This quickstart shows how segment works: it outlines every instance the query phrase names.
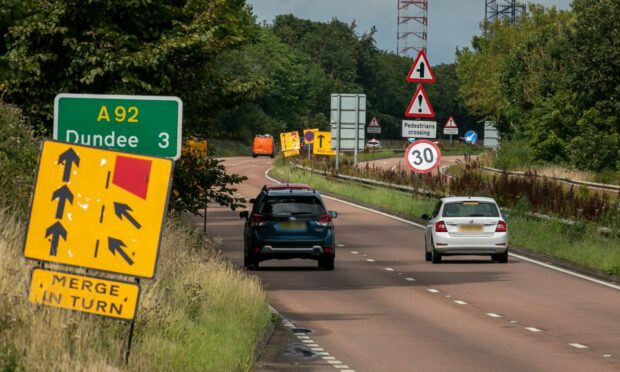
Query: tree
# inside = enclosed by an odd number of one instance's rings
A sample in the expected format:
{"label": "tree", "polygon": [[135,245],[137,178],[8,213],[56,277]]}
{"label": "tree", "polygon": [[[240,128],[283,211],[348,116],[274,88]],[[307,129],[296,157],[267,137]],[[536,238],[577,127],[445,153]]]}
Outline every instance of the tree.
{"label": "tree", "polygon": [[26,214],[35,174],[39,144],[31,126],[27,123],[21,112],[17,107],[0,102],[0,169],[0,189],[2,193],[0,200],[3,207],[7,205],[14,206],[18,213]]}
{"label": "tree", "polygon": [[[186,121],[193,125],[200,122],[205,108],[217,109],[218,98],[231,90],[223,81],[204,81],[209,77],[207,64],[224,50],[238,45],[247,39],[254,22],[244,0],[217,0],[203,1],[181,0],[129,0],[120,2],[111,0],[82,1],[74,0],[32,0],[29,9],[20,9],[24,18],[11,27],[6,38],[6,50],[1,63],[9,67],[9,74],[0,81],[1,98],[20,106],[38,127],[50,128],[54,95],[61,92],[178,95],[186,102]],[[0,0],[1,8],[14,0]]]}
{"label": "tree", "polygon": [[237,189],[231,186],[242,182],[248,178],[234,174],[230,175],[226,171],[222,161],[211,156],[204,156],[198,152],[186,149],[179,160],[175,163],[174,180],[170,203],[171,209],[180,212],[187,211],[194,214],[199,214],[199,210],[205,208],[208,202],[215,202],[222,206],[226,206],[234,210],[245,205],[245,199],[234,196]]}

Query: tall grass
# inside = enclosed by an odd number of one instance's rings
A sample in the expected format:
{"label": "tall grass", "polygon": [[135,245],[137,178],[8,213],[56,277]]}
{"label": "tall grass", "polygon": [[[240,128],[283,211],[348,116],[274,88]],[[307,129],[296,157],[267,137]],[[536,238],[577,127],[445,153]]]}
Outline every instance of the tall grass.
{"label": "tall grass", "polygon": [[22,259],[23,223],[9,211],[0,209],[0,370],[57,371],[108,371],[112,370],[165,371],[174,370],[229,371],[250,370],[257,341],[270,317],[266,297],[258,280],[236,269],[216,252],[213,242],[204,242],[201,235],[180,218],[173,218],[165,225],[156,279],[143,281],[140,301],[129,365],[124,365],[122,355],[129,323],[116,320],[30,304],[27,299],[30,270],[33,264]]}
{"label": "tall grass", "polygon": [[[414,177],[408,168],[401,166],[390,169],[385,169],[367,164],[357,168],[347,159],[343,159],[339,172],[341,174],[376,180],[387,183],[434,191],[436,195],[473,195],[494,197],[504,207],[513,207],[522,199],[527,200],[532,212],[550,214],[556,217],[578,219],[601,223],[613,228],[620,228],[620,199],[616,196],[605,193],[591,192],[586,188],[566,187],[558,181],[546,178],[541,179],[533,172],[528,172],[522,177],[513,177],[506,174],[487,176],[480,169],[478,160],[466,162],[454,179],[429,173]],[[312,164],[306,160],[299,160],[302,164],[313,166],[329,173],[335,173],[334,162],[320,162],[316,161]]]}

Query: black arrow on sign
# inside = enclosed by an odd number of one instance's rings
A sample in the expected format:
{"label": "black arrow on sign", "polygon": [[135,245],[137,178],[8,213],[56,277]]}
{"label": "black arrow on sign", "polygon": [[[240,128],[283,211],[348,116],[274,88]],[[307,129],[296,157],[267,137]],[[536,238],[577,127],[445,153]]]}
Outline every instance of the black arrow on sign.
{"label": "black arrow on sign", "polygon": [[79,167],[80,158],[72,148],[70,148],[59,156],[58,162],[64,164],[63,182],[68,182],[70,178],[72,165],[74,164]]}
{"label": "black arrow on sign", "polygon": [[56,213],[56,219],[62,219],[63,214],[65,205],[67,201],[71,204],[73,203],[73,195],[69,188],[65,185],[54,192],[52,197],[52,201],[58,199],[58,205]]}
{"label": "black arrow on sign", "polygon": [[318,136],[319,142],[319,148],[322,148],[323,146],[322,141],[323,143],[323,139],[326,137],[324,135],[320,135]]}
{"label": "black arrow on sign", "polygon": [[420,78],[424,78],[425,72],[425,63],[421,61],[419,69],[417,70],[419,73],[420,74]]}
{"label": "black arrow on sign", "polygon": [[123,216],[125,216],[128,221],[138,229],[140,229],[141,225],[128,213],[133,210],[132,209],[132,208],[125,204],[121,203],[114,202],[114,207],[115,213],[120,220],[123,220]]}
{"label": "black arrow on sign", "polygon": [[109,237],[108,238],[108,245],[110,252],[115,256],[117,251],[122,257],[129,265],[133,265],[134,262],[127,254],[122,248],[122,247],[126,247],[125,243],[121,240]]}
{"label": "black arrow on sign", "polygon": [[60,236],[65,242],[67,238],[67,232],[60,222],[57,221],[56,223],[49,227],[46,231],[46,237],[52,236],[50,252],[50,256],[57,256],[57,250]]}

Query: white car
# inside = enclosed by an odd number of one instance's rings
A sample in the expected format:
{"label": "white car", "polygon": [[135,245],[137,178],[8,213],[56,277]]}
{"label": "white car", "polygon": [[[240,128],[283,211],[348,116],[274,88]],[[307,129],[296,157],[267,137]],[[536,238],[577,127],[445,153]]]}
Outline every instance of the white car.
{"label": "white car", "polygon": [[475,197],[450,197],[442,198],[437,204],[431,216],[423,215],[423,219],[428,220],[425,232],[425,260],[435,263],[441,262],[442,256],[463,255],[490,255],[492,260],[505,264],[508,260],[508,231],[505,217],[501,213],[494,199],[485,197]]}
{"label": "white car", "polygon": [[368,141],[366,145],[367,149],[377,149],[381,148],[381,142],[375,139],[372,139]]}

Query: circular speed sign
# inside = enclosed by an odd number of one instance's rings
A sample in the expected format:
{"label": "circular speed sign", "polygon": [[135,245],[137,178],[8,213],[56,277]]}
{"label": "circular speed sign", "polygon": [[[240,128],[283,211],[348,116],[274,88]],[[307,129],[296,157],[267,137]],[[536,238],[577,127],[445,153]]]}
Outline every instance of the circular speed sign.
{"label": "circular speed sign", "polygon": [[417,140],[409,145],[405,153],[404,160],[405,164],[415,173],[426,173],[430,172],[438,165],[441,158],[441,153],[437,145],[431,141],[427,140]]}

